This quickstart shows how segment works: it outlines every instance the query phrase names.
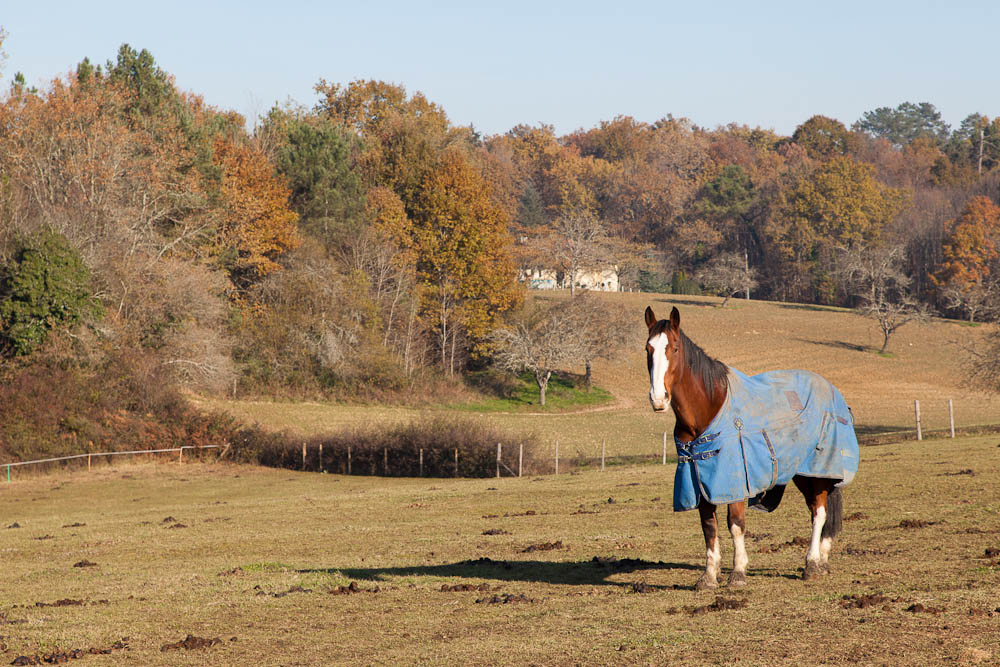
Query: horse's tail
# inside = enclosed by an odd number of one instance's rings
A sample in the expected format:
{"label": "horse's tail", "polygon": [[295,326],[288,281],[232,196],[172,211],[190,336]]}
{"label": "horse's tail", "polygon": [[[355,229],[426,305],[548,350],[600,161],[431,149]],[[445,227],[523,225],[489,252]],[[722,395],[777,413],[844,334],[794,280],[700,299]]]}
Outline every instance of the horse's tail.
{"label": "horse's tail", "polygon": [[821,538],[832,538],[838,535],[842,529],[843,511],[843,495],[840,487],[834,487],[832,491],[827,495],[826,513],[826,517],[821,534]]}

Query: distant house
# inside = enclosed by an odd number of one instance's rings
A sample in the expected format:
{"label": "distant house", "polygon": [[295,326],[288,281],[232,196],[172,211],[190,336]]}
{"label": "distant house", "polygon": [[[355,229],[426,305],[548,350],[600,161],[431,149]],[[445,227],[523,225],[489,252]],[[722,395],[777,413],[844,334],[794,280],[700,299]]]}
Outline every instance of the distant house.
{"label": "distant house", "polygon": [[[549,269],[541,269],[537,268],[521,272],[519,280],[527,284],[530,289],[544,290],[549,289],[569,289],[569,275]],[[580,271],[576,277],[576,287],[596,291],[619,291],[618,275],[613,268],[599,270],[588,270]]]}

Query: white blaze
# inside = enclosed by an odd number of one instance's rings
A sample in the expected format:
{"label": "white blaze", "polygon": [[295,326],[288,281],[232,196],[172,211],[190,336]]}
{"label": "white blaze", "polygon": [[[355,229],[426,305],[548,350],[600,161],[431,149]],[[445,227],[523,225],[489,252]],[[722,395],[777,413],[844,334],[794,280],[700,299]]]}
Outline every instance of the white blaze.
{"label": "white blaze", "polygon": [[650,370],[650,380],[651,384],[650,395],[650,400],[654,407],[665,408],[666,394],[664,378],[668,370],[669,364],[666,355],[666,349],[668,342],[667,334],[661,333],[650,339],[648,343],[652,349],[652,366]]}

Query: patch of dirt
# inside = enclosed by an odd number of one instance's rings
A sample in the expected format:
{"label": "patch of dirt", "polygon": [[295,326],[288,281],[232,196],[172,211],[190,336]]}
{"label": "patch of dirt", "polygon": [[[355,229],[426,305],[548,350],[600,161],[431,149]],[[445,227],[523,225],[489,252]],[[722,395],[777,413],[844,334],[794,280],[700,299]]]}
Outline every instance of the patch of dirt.
{"label": "patch of dirt", "polygon": [[494,595],[488,598],[484,597],[476,600],[477,604],[483,603],[488,604],[502,604],[525,603],[533,603],[537,600],[527,597],[524,593],[518,594],[508,594]]}
{"label": "patch of dirt", "polygon": [[511,533],[503,529],[497,528],[493,528],[482,532],[482,535],[510,535]]}
{"label": "patch of dirt", "polygon": [[1000,548],[986,547],[984,557],[987,558],[996,558],[1000,557]]}
{"label": "patch of dirt", "polygon": [[88,655],[107,655],[118,650],[127,650],[129,638],[125,637],[106,648],[71,649],[67,651],[56,649],[50,653],[18,656],[9,664],[18,666],[29,665],[60,664],[71,660],[80,659]]}
{"label": "patch of dirt", "polygon": [[458,584],[452,585],[442,584],[439,592],[467,592],[471,591],[480,592],[490,592],[491,589],[488,583],[483,583],[478,585],[470,584]]}
{"label": "patch of dirt", "polygon": [[571,515],[582,515],[599,514],[599,511],[594,511],[579,509],[571,513]]}
{"label": "patch of dirt", "polygon": [[474,566],[485,565],[487,566],[500,567],[506,570],[512,570],[512,564],[506,561],[495,561],[487,557],[480,557],[479,559],[462,561],[459,565]]}
{"label": "patch of dirt", "polygon": [[862,512],[856,512],[844,517],[843,521],[847,521],[866,520],[870,518],[866,513]]}
{"label": "patch of dirt", "polygon": [[859,594],[844,595],[841,599],[840,606],[845,609],[864,609],[875,606],[884,605],[883,609],[887,611],[891,609],[887,604],[891,602],[900,602],[899,598],[890,599],[879,593]]}
{"label": "patch of dirt", "polygon": [[635,487],[640,486],[640,483],[636,482],[631,482],[633,483],[617,484],[616,487]]}
{"label": "patch of dirt", "polygon": [[171,523],[175,523],[179,521],[175,518],[171,516],[166,516],[161,522],[162,524]]}
{"label": "patch of dirt", "polygon": [[652,568],[661,567],[667,567],[666,563],[662,561],[648,561],[643,559],[627,558],[620,559],[615,557],[608,557],[594,556],[590,562],[598,567],[609,567],[615,570],[620,571]]}
{"label": "patch of dirt", "polygon": [[195,650],[208,648],[222,643],[221,639],[217,637],[212,639],[203,638],[188,634],[185,639],[174,643],[165,644],[160,648],[161,652],[166,652],[172,650]]}
{"label": "patch of dirt", "polygon": [[904,611],[912,613],[926,613],[939,614],[946,611],[946,607],[932,607],[926,606],[921,603],[914,603]]}
{"label": "patch of dirt", "polygon": [[188,526],[182,523],[178,522],[171,525],[167,526],[166,525],[166,529],[180,529],[187,528]]}
{"label": "patch of dirt", "polygon": [[612,497],[609,497],[606,502],[608,504],[616,504],[617,501]]}
{"label": "patch of dirt", "polygon": [[919,529],[943,523],[938,521],[929,521],[918,519],[903,519],[898,525],[899,528],[910,529]]}
{"label": "patch of dirt", "polygon": [[77,522],[71,524],[63,525],[62,528],[70,528],[83,527],[87,525],[88,524],[84,523]]}
{"label": "patch of dirt", "polygon": [[82,606],[86,604],[85,600],[79,599],[67,599],[58,600],[52,603],[40,602],[35,602],[34,607],[53,607],[76,606]]}
{"label": "patch of dirt", "polygon": [[56,537],[55,536],[48,534],[42,536],[34,537],[31,539],[38,540],[44,540],[53,539]]}
{"label": "patch of dirt", "polygon": [[943,473],[939,476],[957,476],[964,475],[973,476],[976,474],[973,469],[964,469],[956,472],[949,472]]}
{"label": "patch of dirt", "polygon": [[313,593],[312,589],[304,589],[303,587],[296,585],[289,588],[288,590],[279,592],[266,592],[261,586],[257,585],[254,588],[257,596],[270,596],[276,598],[284,597],[292,593]]}
{"label": "patch of dirt", "polygon": [[75,568],[96,567],[99,565],[96,563],[85,559],[82,560],[72,565]]}
{"label": "patch of dirt", "polygon": [[542,543],[531,545],[522,550],[521,553],[530,553],[538,551],[548,551],[553,550],[568,549],[569,547],[565,546],[561,540],[559,540],[554,542]]}
{"label": "patch of dirt", "polygon": [[727,610],[738,610],[744,608],[747,603],[747,598],[725,598],[721,596],[717,596],[712,604],[694,607],[689,609],[690,615],[698,615],[706,613]]}
{"label": "patch of dirt", "polygon": [[7,529],[14,529],[19,528],[21,527],[19,523],[15,522],[7,526]]}
{"label": "patch of dirt", "polygon": [[217,576],[241,576],[245,574],[245,571],[241,567],[237,566],[233,568],[219,573]]}
{"label": "patch of dirt", "polygon": [[774,543],[770,545],[762,545],[758,548],[760,553],[775,553],[780,552],[783,548],[791,546],[805,547],[809,547],[810,543],[809,537],[796,536],[790,541],[783,543]]}
{"label": "patch of dirt", "polygon": [[653,586],[648,585],[645,581],[631,583],[630,590],[633,593],[643,594],[656,592],[657,589]]}
{"label": "patch of dirt", "polygon": [[363,589],[358,586],[356,582],[352,582],[347,586],[342,586],[329,590],[328,593],[332,595],[347,595],[359,593],[378,593],[382,590],[377,586],[370,589]]}
{"label": "patch of dirt", "polygon": [[884,550],[872,548],[862,548],[851,546],[845,547],[845,553],[852,556],[876,556],[887,555]]}

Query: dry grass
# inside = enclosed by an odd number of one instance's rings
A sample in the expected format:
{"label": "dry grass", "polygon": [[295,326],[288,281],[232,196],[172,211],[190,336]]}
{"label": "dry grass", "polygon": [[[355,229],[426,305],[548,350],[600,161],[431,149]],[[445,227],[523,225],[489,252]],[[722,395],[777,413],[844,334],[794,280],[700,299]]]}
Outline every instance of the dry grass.
{"label": "dry grass", "polygon": [[[873,322],[846,310],[802,305],[734,300],[725,308],[719,308],[720,298],[634,294],[600,294],[601,298],[622,300],[635,310],[635,344],[613,362],[596,362],[594,370],[595,383],[611,391],[617,400],[610,406],[567,414],[482,413],[478,418],[497,425],[535,433],[542,444],[539,459],[551,460],[558,439],[561,457],[597,457],[604,441],[609,455],[659,455],[663,432],[673,430],[673,416],[654,415],[647,404],[648,383],[643,348],[645,333],[641,312],[650,304],[660,317],[666,317],[674,304],[680,309],[682,328],[710,354],[749,374],[781,368],[803,368],[821,373],[840,388],[854,412],[860,434],[913,430],[914,398],[920,401],[924,429],[948,429],[948,398],[953,399],[958,427],[1000,423],[1000,399],[970,389],[964,373],[961,344],[981,338],[985,329],[953,321],[937,320],[924,324],[910,324],[900,329],[891,341],[889,358],[876,353],[881,340]],[[274,429],[288,428],[310,435],[357,423],[412,420],[434,410],[355,406],[311,403],[199,400],[202,405],[222,409]],[[566,294],[547,294],[539,298],[566,298]]]}
{"label": "dry grass", "polygon": [[[18,656],[72,648],[107,647],[125,635],[131,648],[114,656],[114,662],[149,665],[200,664],[731,664],[885,664],[996,663],[1000,658],[997,558],[986,558],[986,548],[1000,548],[1000,467],[995,436],[863,448],[860,475],[846,493],[846,529],[834,548],[832,575],[815,583],[798,580],[805,548],[781,545],[808,533],[807,515],[794,490],[775,514],[749,516],[750,586],[718,594],[747,602],[742,609],[691,615],[692,608],[712,603],[716,594],[691,591],[704,555],[696,515],[670,511],[673,466],[633,466],[554,477],[493,480],[450,480],[353,478],[219,464],[141,464],[17,480],[0,490],[0,544],[4,565],[0,586],[0,656],[9,662]],[[223,640],[207,650],[161,652],[160,648],[190,634]],[[842,596],[880,593],[887,601],[866,609],[842,609]],[[593,557],[644,559],[627,568],[598,567]],[[490,592],[441,592],[442,584],[487,584]],[[534,600],[500,604],[475,601],[504,593]],[[351,583],[378,593],[328,594]],[[36,607],[67,598],[88,601],[84,606]],[[526,547],[558,541],[565,548],[527,553]],[[900,528],[904,520],[929,522],[924,528]],[[916,603],[940,612],[907,612]],[[297,586],[310,590],[274,597]],[[84,558],[97,567],[74,568]],[[650,593],[632,592],[642,582]]]}

